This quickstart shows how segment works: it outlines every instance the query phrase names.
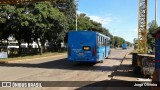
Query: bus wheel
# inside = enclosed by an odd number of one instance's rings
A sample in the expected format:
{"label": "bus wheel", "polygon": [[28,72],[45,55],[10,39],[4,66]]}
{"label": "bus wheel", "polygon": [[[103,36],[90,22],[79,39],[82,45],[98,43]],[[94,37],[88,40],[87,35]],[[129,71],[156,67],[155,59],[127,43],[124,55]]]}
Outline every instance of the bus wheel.
{"label": "bus wheel", "polygon": [[109,56],[107,56],[106,59],[109,59]]}
{"label": "bus wheel", "polygon": [[103,60],[101,60],[100,63],[103,63]]}
{"label": "bus wheel", "polygon": [[101,61],[99,62],[102,63],[103,63],[103,61],[105,58],[105,56],[103,52],[103,57]]}
{"label": "bus wheel", "polygon": [[110,56],[111,51],[110,49],[108,56],[109,54]]}

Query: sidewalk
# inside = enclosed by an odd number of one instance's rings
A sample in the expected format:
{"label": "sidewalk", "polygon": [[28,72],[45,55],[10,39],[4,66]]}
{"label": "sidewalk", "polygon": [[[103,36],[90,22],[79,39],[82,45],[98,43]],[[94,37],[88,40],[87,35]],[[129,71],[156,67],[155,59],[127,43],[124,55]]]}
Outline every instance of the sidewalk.
{"label": "sidewalk", "polygon": [[149,87],[135,87],[134,88],[134,83],[132,82],[135,82],[139,79],[145,80],[148,78],[144,78],[144,76],[140,74],[136,74],[133,72],[134,68],[132,65],[132,54],[130,54],[128,53],[125,57],[124,59],[118,68],[117,71],[113,72],[112,75],[113,76],[111,80],[114,81],[123,81],[121,82],[126,81],[130,82],[129,83],[131,82],[132,84],[128,84],[131,85],[133,84],[133,85],[133,86],[129,87],[127,87],[127,85],[123,87],[110,87],[105,90],[151,90],[151,88]]}
{"label": "sidewalk", "polygon": [[142,75],[138,75],[134,74],[133,70],[134,68],[132,65],[132,55],[128,53],[125,57],[121,64],[118,68],[116,72],[115,71],[112,79],[115,80],[131,81],[136,81],[138,77],[139,78],[142,78]]}

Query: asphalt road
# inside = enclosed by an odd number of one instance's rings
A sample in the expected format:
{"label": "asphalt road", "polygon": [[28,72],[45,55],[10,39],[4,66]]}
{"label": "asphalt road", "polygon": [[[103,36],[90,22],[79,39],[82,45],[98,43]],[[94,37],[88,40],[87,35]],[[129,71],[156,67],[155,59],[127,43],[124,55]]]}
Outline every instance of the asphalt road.
{"label": "asphalt road", "polygon": [[[72,63],[67,61],[66,56],[67,55],[56,56],[51,58],[38,60],[19,61],[10,63],[8,64],[0,64],[0,81],[77,81],[80,83],[79,81],[96,81],[94,82],[104,81],[108,80],[108,81],[112,79],[112,77],[111,73],[115,71],[120,64],[126,54],[127,53],[132,51],[130,50],[115,49],[111,51],[109,58],[110,59],[105,59],[103,63],[92,64],[88,63]],[[65,87],[65,85],[63,82],[62,85],[63,87],[55,87],[35,88],[0,88],[0,90],[70,90],[74,89],[78,90],[85,89],[83,90],[87,89],[79,86],[75,87]],[[74,84],[74,82],[66,82],[69,84]],[[92,88],[92,90],[97,90],[97,88]],[[98,87],[99,89],[103,89],[103,87]],[[89,89],[91,88],[86,88]]]}

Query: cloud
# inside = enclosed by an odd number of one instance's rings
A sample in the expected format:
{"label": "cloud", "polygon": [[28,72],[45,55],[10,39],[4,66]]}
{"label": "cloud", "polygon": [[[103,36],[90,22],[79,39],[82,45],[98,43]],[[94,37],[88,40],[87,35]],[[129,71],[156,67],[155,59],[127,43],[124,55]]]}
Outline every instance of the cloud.
{"label": "cloud", "polygon": [[99,16],[89,15],[89,16],[91,19],[100,23],[104,26],[106,26],[110,24],[111,22],[112,24],[113,18],[111,17],[103,17]]}
{"label": "cloud", "polygon": [[115,36],[119,36],[125,39],[126,41],[133,42],[133,39],[138,37],[138,31],[137,27],[132,27],[134,26],[128,27],[130,26],[123,26],[129,23],[125,23],[127,22],[126,19],[123,19],[113,15],[109,13],[105,14],[107,13],[100,14],[100,13],[95,14],[91,14],[79,11],[77,11],[78,14],[83,13],[84,13],[93,20],[98,22],[102,24],[102,26],[110,30],[108,31]]}
{"label": "cloud", "polygon": [[135,29],[131,29],[132,32],[134,33],[138,33],[138,29],[136,27]]}
{"label": "cloud", "polygon": [[118,21],[118,18],[114,18],[111,14],[101,16],[99,15],[91,15],[87,13],[79,11],[77,11],[78,14],[83,13],[87,14],[85,15],[91,18],[89,19],[91,19],[98,22],[102,24],[103,27],[107,27],[111,25],[113,22]]}

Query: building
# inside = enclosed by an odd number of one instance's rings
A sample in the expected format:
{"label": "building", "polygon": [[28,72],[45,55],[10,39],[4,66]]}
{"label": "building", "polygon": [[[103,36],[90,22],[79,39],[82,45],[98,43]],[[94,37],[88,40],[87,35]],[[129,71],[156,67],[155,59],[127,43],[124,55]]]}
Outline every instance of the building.
{"label": "building", "polygon": [[[0,47],[3,48],[4,48],[4,47],[9,49],[12,48],[19,48],[18,42],[15,38],[11,36],[11,37],[8,38],[8,42],[7,40],[0,40]],[[28,48],[29,47],[34,48],[38,48],[38,44],[37,43],[33,41],[33,42],[28,45],[29,44],[24,42],[22,43],[21,44],[21,48]],[[47,43],[46,41],[45,46],[48,47],[48,42]],[[38,42],[41,47],[41,45],[40,40],[39,42]]]}
{"label": "building", "polygon": [[160,27],[158,27],[158,28],[154,30],[151,32],[152,34],[155,38],[155,69],[160,69]]}

